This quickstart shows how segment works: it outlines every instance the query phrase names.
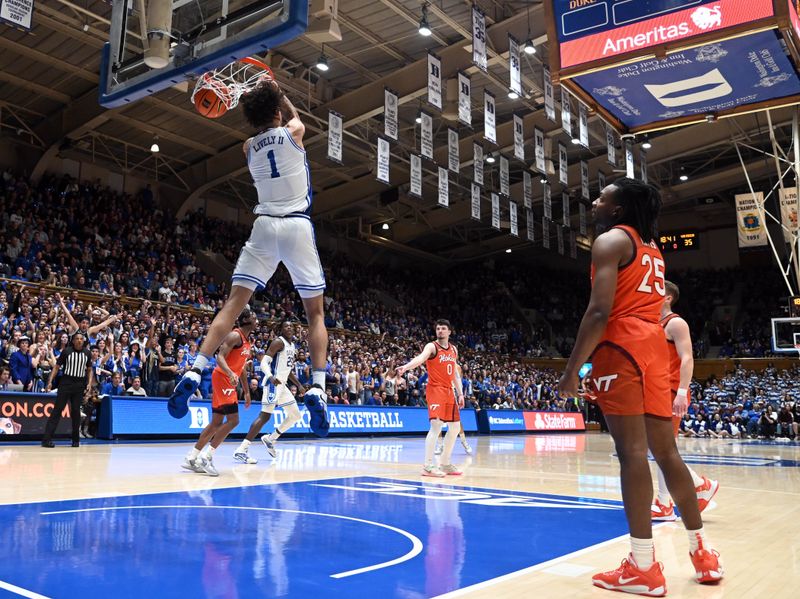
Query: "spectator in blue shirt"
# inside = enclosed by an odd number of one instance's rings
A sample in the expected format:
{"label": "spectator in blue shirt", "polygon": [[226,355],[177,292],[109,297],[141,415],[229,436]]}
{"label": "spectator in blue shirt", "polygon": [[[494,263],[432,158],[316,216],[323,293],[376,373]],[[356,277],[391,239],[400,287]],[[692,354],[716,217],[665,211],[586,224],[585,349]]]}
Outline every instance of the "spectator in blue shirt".
{"label": "spectator in blue shirt", "polygon": [[125,389],[122,383],[122,377],[120,372],[114,372],[110,381],[102,384],[100,390],[100,395],[106,395],[121,396],[125,395]]}
{"label": "spectator in blue shirt", "polygon": [[25,391],[31,391],[32,389],[34,374],[34,370],[31,356],[29,355],[29,351],[30,340],[26,337],[20,337],[18,344],[18,350],[10,355],[9,362],[9,366],[11,373],[11,379],[13,383],[22,385]]}

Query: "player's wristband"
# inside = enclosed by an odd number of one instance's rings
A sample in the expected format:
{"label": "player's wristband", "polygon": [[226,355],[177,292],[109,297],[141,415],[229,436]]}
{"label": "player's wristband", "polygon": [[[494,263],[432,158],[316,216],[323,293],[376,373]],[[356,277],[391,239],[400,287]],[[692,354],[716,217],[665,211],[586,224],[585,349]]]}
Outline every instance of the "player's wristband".
{"label": "player's wristband", "polygon": [[682,389],[678,389],[676,393],[676,397],[686,398],[688,394],[687,389],[686,389],[680,388]]}

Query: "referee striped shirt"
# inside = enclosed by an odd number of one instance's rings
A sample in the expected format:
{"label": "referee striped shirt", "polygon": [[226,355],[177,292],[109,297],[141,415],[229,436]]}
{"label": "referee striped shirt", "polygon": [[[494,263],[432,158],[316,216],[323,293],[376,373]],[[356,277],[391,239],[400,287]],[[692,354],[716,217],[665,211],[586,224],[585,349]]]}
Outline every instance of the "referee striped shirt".
{"label": "referee striped shirt", "polygon": [[57,361],[65,381],[74,383],[81,382],[85,384],[88,382],[87,373],[87,368],[90,362],[91,356],[89,349],[76,350],[72,347],[68,347],[60,355]]}

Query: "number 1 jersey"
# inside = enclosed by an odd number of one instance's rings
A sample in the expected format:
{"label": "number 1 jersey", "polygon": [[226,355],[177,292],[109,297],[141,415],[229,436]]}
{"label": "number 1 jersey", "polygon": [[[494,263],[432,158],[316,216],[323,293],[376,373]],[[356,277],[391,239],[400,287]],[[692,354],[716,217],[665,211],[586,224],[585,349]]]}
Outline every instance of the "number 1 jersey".
{"label": "number 1 jersey", "polygon": [[266,130],[251,138],[247,147],[247,156],[248,166],[256,188],[259,202],[254,211],[257,215],[283,216],[294,213],[308,213],[311,207],[312,195],[309,170],[305,151],[295,142],[287,128],[279,127]]}

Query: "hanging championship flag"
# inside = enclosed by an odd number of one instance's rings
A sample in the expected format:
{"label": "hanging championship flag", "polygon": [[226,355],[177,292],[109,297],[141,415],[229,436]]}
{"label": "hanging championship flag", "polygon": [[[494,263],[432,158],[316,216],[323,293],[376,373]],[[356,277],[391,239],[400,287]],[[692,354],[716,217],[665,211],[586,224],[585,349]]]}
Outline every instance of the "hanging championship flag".
{"label": "hanging championship flag", "polygon": [[34,0],[0,0],[0,22],[4,21],[15,27],[30,31],[32,26],[32,18],[34,10]]}
{"label": "hanging championship flag", "polygon": [[522,97],[520,50],[519,42],[509,33],[509,68],[510,78],[509,89]]}
{"label": "hanging championship flag", "polygon": [[573,260],[577,258],[577,240],[576,235],[574,231],[570,231],[570,256]]}
{"label": "hanging championship flag", "polygon": [[467,126],[471,126],[472,122],[471,117],[471,78],[466,74],[459,71],[458,76],[458,85],[459,89],[458,104],[458,120]]}
{"label": "hanging championship flag", "polygon": [[560,143],[558,144],[559,166],[559,181],[563,186],[568,186],[568,162],[567,147]]}
{"label": "hanging championship flag", "polygon": [[532,207],[533,190],[532,187],[532,178],[530,173],[526,169],[523,173],[523,201],[525,209],[531,209]]}
{"label": "hanging championship flag", "polygon": [[798,223],[797,219],[798,213],[798,194],[797,187],[791,187],[779,190],[781,213],[781,221],[785,240],[788,244],[793,242],[793,235],[798,234]]}
{"label": "hanging championship flag", "polygon": [[440,110],[442,109],[442,90],[441,67],[441,59],[431,52],[428,52],[428,102]]}
{"label": "hanging championship flag", "polygon": [[500,202],[499,197],[497,193],[491,193],[491,211],[492,227],[500,231]]}
{"label": "hanging championship flag", "polygon": [[626,172],[626,176],[629,178],[635,178],[635,168],[633,150],[632,144],[630,140],[625,140],[625,150]]}
{"label": "hanging championship flag", "polygon": [[420,147],[421,155],[433,161],[433,119],[431,115],[421,110],[420,114],[421,122],[420,129],[421,133],[420,138]]}
{"label": "hanging championship flag", "polygon": [[377,171],[376,176],[377,180],[387,184],[389,183],[390,145],[388,140],[379,136],[377,144]]}
{"label": "hanging championship flag", "polygon": [[451,128],[448,128],[448,167],[451,171],[458,173],[460,169],[459,148],[459,136],[457,131]]}
{"label": "hanging championship flag", "polygon": [[764,212],[763,208],[764,196],[761,191],[754,194],[739,194],[735,196],[738,230],[738,244],[740,248],[761,246],[766,245],[768,241],[764,219]]}
{"label": "hanging championship flag", "polygon": [[647,164],[647,151],[640,149],[640,159],[641,179],[643,183],[648,183]]}
{"label": "hanging championship flag", "polygon": [[581,202],[579,202],[579,231],[582,236],[587,236],[587,229],[586,206]]}
{"label": "hanging championship flag", "polygon": [[570,96],[563,86],[561,88],[562,128],[568,137],[572,138],[572,121]]}
{"label": "hanging championship flag", "polygon": [[588,108],[582,103],[578,101],[579,115],[579,138],[580,144],[587,148],[589,147],[588,118]]}
{"label": "hanging championship flag", "polygon": [[552,122],[556,123],[556,115],[554,103],[554,90],[550,74],[550,70],[546,67],[543,67],[543,84],[546,118]]}
{"label": "hanging championship flag", "polygon": [[535,240],[535,225],[534,214],[532,209],[526,209],[526,218],[527,240],[533,243]]}
{"label": "hanging championship flag", "polygon": [[497,144],[495,113],[495,96],[486,90],[484,92],[484,137],[493,144]]}
{"label": "hanging championship flag", "polygon": [[540,128],[535,128],[534,132],[535,144],[535,168],[545,175],[546,173],[546,166],[544,140],[544,133]]}
{"label": "hanging championship flag", "polygon": [[562,255],[564,254],[564,242],[563,227],[559,225],[556,225],[557,243],[558,253]]}
{"label": "hanging championship flag", "polygon": [[581,181],[581,193],[583,199],[590,200],[589,179],[589,169],[588,162],[584,161],[580,161]]}
{"label": "hanging championship flag", "polygon": [[519,237],[518,227],[517,204],[513,201],[509,201],[510,221],[510,232],[512,236]]}
{"label": "hanging championship flag", "polygon": [[398,140],[398,95],[388,88],[385,88],[384,127],[384,135],[393,140]]}
{"label": "hanging championship flag", "polygon": [[484,157],[483,146],[475,141],[473,144],[473,178],[476,184],[483,186],[484,182]]}
{"label": "hanging championship flag", "polygon": [[473,51],[473,62],[481,71],[488,72],[488,65],[486,47],[486,29],[484,13],[475,5],[473,5],[472,12],[473,37],[472,41]]}
{"label": "hanging championship flag", "polygon": [[328,159],[342,165],[342,126],[343,124],[342,115],[333,111],[329,111],[328,132],[328,144],[327,155]]}
{"label": "hanging championship flag", "polygon": [[480,221],[481,219],[481,209],[480,205],[481,195],[481,189],[478,184],[473,182],[471,185],[471,218]]}
{"label": "hanging championship flag", "polygon": [[610,164],[616,166],[616,154],[615,137],[615,133],[611,126],[606,123],[605,126],[606,135],[607,151],[607,159]]}
{"label": "hanging championship flag", "polygon": [[500,188],[501,194],[507,197],[511,196],[510,195],[509,174],[509,163],[508,159],[504,155],[500,155],[499,159],[500,167]]}
{"label": "hanging championship flag", "polygon": [[448,172],[445,168],[440,166],[438,169],[438,205],[445,207],[449,207],[449,183]]}
{"label": "hanging championship flag", "polygon": [[562,194],[562,219],[563,225],[569,227],[570,225],[570,195],[564,191]]}
{"label": "hanging championship flag", "polygon": [[410,187],[409,194],[421,198],[422,196],[422,160],[420,156],[415,154],[410,154]]}
{"label": "hanging championship flag", "polygon": [[515,114],[513,115],[514,141],[514,157],[522,161],[525,161],[524,142],[524,137],[523,120],[521,116]]}
{"label": "hanging championship flag", "polygon": [[598,171],[598,177],[599,191],[598,196],[606,186],[606,177],[604,173],[600,171]]}
{"label": "hanging championship flag", "polygon": [[550,247],[550,220],[546,216],[542,216],[542,225],[543,233],[542,244],[544,248],[549,249]]}
{"label": "hanging championship flag", "polygon": [[544,216],[548,218],[548,220],[552,220],[552,202],[551,189],[549,183],[545,182],[543,184],[543,202]]}

